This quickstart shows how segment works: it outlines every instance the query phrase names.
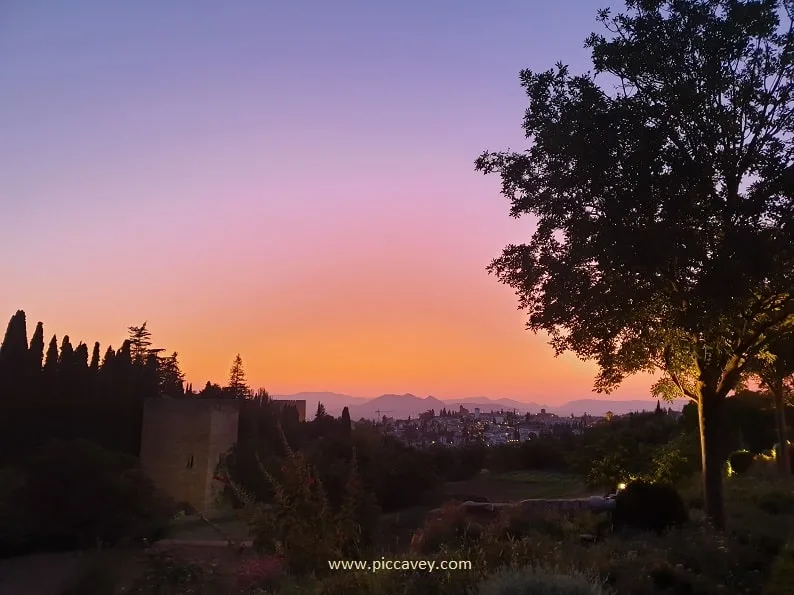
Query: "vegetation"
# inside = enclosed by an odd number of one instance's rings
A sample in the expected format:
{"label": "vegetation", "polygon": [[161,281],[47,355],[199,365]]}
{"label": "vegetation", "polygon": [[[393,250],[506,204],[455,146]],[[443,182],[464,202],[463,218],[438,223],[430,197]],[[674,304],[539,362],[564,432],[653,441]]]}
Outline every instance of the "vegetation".
{"label": "vegetation", "polygon": [[729,469],[729,473],[744,474],[750,469],[754,459],[754,454],[746,450],[740,450],[732,453],[728,459]]}
{"label": "vegetation", "polygon": [[[563,64],[544,72],[523,71],[520,78],[530,100],[523,127],[531,147],[524,153],[485,153],[476,161],[478,171],[500,173],[504,195],[511,200],[511,216],[535,216],[538,224],[529,244],[509,245],[489,269],[502,281],[515,289],[531,330],[548,333],[556,352],[570,351],[601,366],[595,389],[608,393],[629,374],[655,370],[664,374],[654,390],[662,397],[685,396],[697,403],[706,507],[713,524],[724,526],[721,448],[725,399],[794,322],[794,267],[792,167],[794,96],[791,3],[770,1],[746,3],[729,0],[627,0],[625,15],[601,11],[599,18],[609,36],[594,34],[585,43],[591,49],[595,75],[572,76]],[[593,76],[607,74],[620,85],[600,87]]]}
{"label": "vegetation", "polygon": [[519,570],[509,570],[501,571],[486,580],[479,588],[478,595],[518,595],[528,593],[543,595],[608,595],[613,592],[604,586],[597,578],[575,572],[562,573],[553,571],[544,571],[533,568]]}
{"label": "vegetation", "polygon": [[629,527],[660,533],[673,527],[681,526],[687,523],[689,519],[688,511],[681,497],[672,485],[656,484],[640,480],[630,483],[617,494],[615,511],[612,517],[613,525],[618,528]]}
{"label": "vegetation", "polygon": [[[28,342],[25,312],[12,315],[0,351],[0,556],[52,549],[85,549],[143,542],[161,536],[178,508],[141,474],[137,462],[144,400],[151,398],[230,398],[242,403],[238,441],[216,470],[229,500],[250,523],[256,553],[229,552],[233,569],[148,550],[144,572],[126,593],[232,592],[509,595],[528,592],[566,594],[781,593],[790,591],[793,569],[794,480],[786,427],[791,420],[794,326],[794,162],[794,26],[780,27],[794,4],[769,0],[627,0],[627,14],[599,13],[609,35],[588,38],[596,74],[610,74],[622,83],[614,92],[597,85],[593,75],[571,76],[566,67],[520,75],[530,101],[523,126],[532,145],[526,153],[486,153],[476,162],[479,171],[499,173],[514,216],[533,215],[539,223],[528,245],[508,246],[489,270],[515,289],[532,330],[548,332],[557,352],[569,351],[600,366],[595,389],[608,393],[630,374],[654,370],[663,374],[653,391],[659,398],[689,397],[680,417],[662,410],[616,417],[582,428],[556,426],[520,444],[485,447],[472,422],[464,425],[464,446],[413,447],[383,433],[385,423],[352,422],[347,408],[337,420],[319,403],[312,421],[302,422],[295,407],[276,407],[265,391],[251,392],[240,355],[234,357],[227,387],[208,382],[200,393],[185,385],[176,354],[155,347],[146,323],[131,327],[119,350],[53,337],[47,342],[40,322]],[[556,509],[526,502],[507,507],[461,507],[458,501],[484,498],[473,491],[487,485],[496,490],[487,499],[617,493],[607,519],[575,506]],[[388,558],[437,564],[438,571],[332,572],[329,560]],[[409,541],[393,540],[383,515],[420,510]],[[97,567],[70,591],[110,590],[114,574]],[[411,431],[424,437],[435,412],[428,411]],[[441,569],[441,561],[464,561],[472,567],[454,572]]]}
{"label": "vegetation", "polygon": [[133,457],[104,450],[87,441],[57,442],[49,443],[17,461],[15,465],[2,470],[3,479],[0,497],[0,523],[5,529],[0,535],[0,556],[18,555],[46,547],[48,551],[114,545],[123,540],[157,539],[163,535],[170,520],[177,511],[177,505],[156,489],[148,479],[141,474]]}

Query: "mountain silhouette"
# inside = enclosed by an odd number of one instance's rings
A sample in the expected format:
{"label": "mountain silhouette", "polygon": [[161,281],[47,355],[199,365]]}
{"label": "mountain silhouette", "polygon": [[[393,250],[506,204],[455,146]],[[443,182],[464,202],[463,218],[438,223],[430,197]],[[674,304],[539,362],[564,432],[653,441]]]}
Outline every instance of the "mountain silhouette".
{"label": "mountain silhouette", "polygon": [[[656,400],[652,398],[629,400],[587,399],[574,400],[557,406],[540,404],[533,402],[523,402],[507,398],[491,399],[485,396],[442,399],[430,396],[424,398],[409,394],[385,394],[372,399],[330,392],[302,392],[289,395],[273,395],[275,399],[307,400],[307,416],[311,419],[316,411],[318,402],[322,402],[330,415],[339,416],[343,408],[348,406],[351,419],[375,419],[384,415],[399,419],[414,418],[431,409],[435,410],[436,414],[443,408],[456,412],[461,405],[471,412],[477,407],[484,413],[502,410],[537,414],[542,409],[562,417],[579,416],[586,414],[603,417],[608,411],[618,415],[636,411],[652,411],[656,405]],[[683,399],[662,405],[680,411],[687,401]]]}

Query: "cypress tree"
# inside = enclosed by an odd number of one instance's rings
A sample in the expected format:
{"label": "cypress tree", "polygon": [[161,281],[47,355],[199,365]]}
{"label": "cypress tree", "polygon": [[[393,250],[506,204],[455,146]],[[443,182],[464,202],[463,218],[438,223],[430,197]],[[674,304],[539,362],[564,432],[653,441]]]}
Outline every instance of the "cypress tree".
{"label": "cypress tree", "polygon": [[74,437],[95,440],[95,427],[97,416],[90,414],[90,382],[88,346],[81,341],[74,351],[73,371],[74,377],[71,400],[67,403],[69,422],[69,429]]}
{"label": "cypress tree", "polygon": [[74,362],[74,349],[70,342],[69,336],[65,335],[62,341],[58,362],[59,370],[67,373]]}
{"label": "cypress tree", "polygon": [[348,407],[346,405],[343,409],[341,416],[341,425],[342,433],[344,437],[350,437],[352,429],[352,425]]}
{"label": "cypress tree", "polygon": [[53,404],[51,411],[54,415],[53,424],[53,438],[70,439],[74,437],[74,431],[72,427],[73,410],[75,405],[75,395],[77,391],[76,385],[77,381],[76,375],[75,352],[68,335],[65,335],[62,340],[58,362],[57,399]]}
{"label": "cypress tree", "polygon": [[57,336],[53,335],[48,346],[42,371],[43,389],[42,398],[47,402],[55,402],[58,389],[58,363],[59,357]]}
{"label": "cypress tree", "polygon": [[91,373],[94,377],[98,373],[100,362],[100,346],[99,342],[95,342],[93,348],[91,359],[89,367]]}
{"label": "cypress tree", "polygon": [[42,322],[38,322],[35,330],[30,342],[28,353],[28,383],[30,390],[30,396],[32,400],[39,401],[42,397],[43,385],[42,368],[44,356],[44,349],[45,345],[44,341],[43,326]]}
{"label": "cypress tree", "polygon": [[44,356],[44,345],[43,322],[38,322],[35,330],[30,342],[29,353],[29,359],[32,372],[37,375],[41,372]]}
{"label": "cypress tree", "polygon": [[28,368],[28,345],[25,314],[23,310],[18,310],[10,319],[3,341],[0,345],[0,398],[7,402],[19,398],[18,393],[24,389],[25,372]]}

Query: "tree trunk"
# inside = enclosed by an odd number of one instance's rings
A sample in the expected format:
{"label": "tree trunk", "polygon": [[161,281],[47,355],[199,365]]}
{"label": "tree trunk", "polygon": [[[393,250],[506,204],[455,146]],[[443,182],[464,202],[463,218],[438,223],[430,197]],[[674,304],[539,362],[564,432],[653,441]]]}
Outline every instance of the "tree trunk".
{"label": "tree trunk", "polygon": [[724,407],[724,399],[717,395],[712,388],[703,386],[698,401],[698,411],[701,447],[703,491],[706,515],[714,528],[722,531],[725,527],[725,515],[722,480],[723,452],[721,441],[722,435]]}
{"label": "tree trunk", "polygon": [[774,389],[773,393],[775,408],[775,413],[778,437],[778,443],[777,462],[781,474],[787,476],[791,474],[791,469],[790,452],[788,447],[786,421],[785,414],[785,407],[784,388],[781,381]]}

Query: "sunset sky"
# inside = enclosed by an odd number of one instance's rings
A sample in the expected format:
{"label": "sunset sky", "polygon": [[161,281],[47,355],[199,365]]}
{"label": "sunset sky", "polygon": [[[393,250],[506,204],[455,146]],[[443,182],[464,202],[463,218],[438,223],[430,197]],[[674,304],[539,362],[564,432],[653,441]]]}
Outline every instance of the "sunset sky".
{"label": "sunset sky", "polygon": [[[95,1],[45,2],[5,0],[0,8],[0,324],[20,308],[27,312],[29,333],[40,319],[47,334],[119,347],[128,326],[147,321],[156,345],[179,353],[183,369],[196,388],[208,380],[224,383],[235,354],[241,353],[251,384],[281,395],[299,391],[331,391],[365,397],[404,392],[447,398],[485,395],[554,403],[590,397],[595,367],[567,355],[556,359],[545,338],[527,332],[513,292],[484,271],[505,245],[529,240],[533,221],[510,219],[498,177],[476,173],[472,162],[484,150],[525,148],[520,122],[527,102],[517,79],[521,68],[544,70],[561,60],[578,73],[591,65],[582,40],[596,29],[596,9],[622,5],[605,0],[463,2],[459,0],[353,1]],[[611,398],[646,398],[650,379],[632,378]]]}

